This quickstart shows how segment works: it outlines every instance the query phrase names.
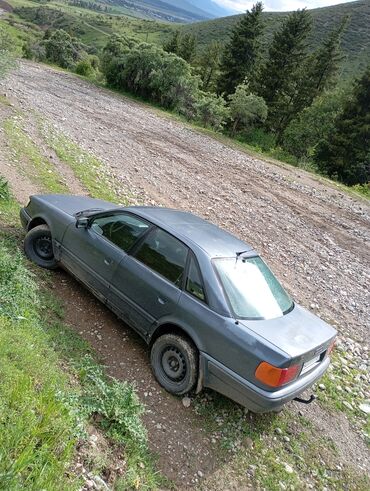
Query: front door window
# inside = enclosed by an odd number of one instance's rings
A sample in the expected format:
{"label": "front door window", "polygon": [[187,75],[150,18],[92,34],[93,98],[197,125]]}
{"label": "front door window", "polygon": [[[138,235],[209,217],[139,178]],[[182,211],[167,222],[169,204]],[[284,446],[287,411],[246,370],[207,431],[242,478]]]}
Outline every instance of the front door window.
{"label": "front door window", "polygon": [[149,227],[148,223],[140,219],[129,214],[117,213],[107,216],[101,217],[94,219],[91,225],[91,229],[98,234],[104,237],[124,251],[128,252],[138,239],[146,232]]}
{"label": "front door window", "polygon": [[158,228],[147,236],[134,256],[138,260],[176,285],[181,288],[188,252],[188,248],[180,241],[168,233]]}

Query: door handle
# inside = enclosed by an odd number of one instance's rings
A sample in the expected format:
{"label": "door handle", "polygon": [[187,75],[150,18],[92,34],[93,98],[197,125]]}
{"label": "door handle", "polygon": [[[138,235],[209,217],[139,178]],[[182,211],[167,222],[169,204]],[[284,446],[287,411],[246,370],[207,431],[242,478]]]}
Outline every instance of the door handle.
{"label": "door handle", "polygon": [[162,305],[164,305],[166,302],[166,300],[165,300],[160,297],[157,298],[159,303]]}
{"label": "door handle", "polygon": [[110,266],[112,264],[112,260],[110,259],[105,258],[104,260],[104,264],[108,266]]}

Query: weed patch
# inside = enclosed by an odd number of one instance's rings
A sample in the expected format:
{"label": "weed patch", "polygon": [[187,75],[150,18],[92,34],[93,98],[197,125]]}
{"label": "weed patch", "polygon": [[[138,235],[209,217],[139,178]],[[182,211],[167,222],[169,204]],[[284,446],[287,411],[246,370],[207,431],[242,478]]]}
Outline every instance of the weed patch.
{"label": "weed patch", "polygon": [[[115,489],[156,489],[163,479],[157,472],[147,445],[147,435],[141,419],[143,408],[138,399],[133,386],[106,376],[103,367],[95,360],[90,346],[63,323],[63,306],[48,290],[51,274],[44,271],[31,272],[26,266],[23,256],[19,251],[16,234],[12,235],[5,229],[1,229],[0,238],[0,363],[1,367],[0,390],[0,489],[14,490],[21,489],[35,489],[72,490],[81,488],[82,479],[73,470],[77,449],[88,437],[88,427],[92,425],[99,427],[108,443],[108,454],[113,447],[124,463],[124,475],[111,477]],[[88,471],[87,475],[112,475],[107,470],[110,464],[108,456],[100,454],[89,458],[84,464]],[[19,212],[9,193],[5,193],[7,197],[0,199],[0,222],[4,225],[4,211],[12,209],[9,215],[13,221]]]}
{"label": "weed patch", "polygon": [[17,165],[21,172],[24,172],[30,180],[36,184],[41,186],[45,191],[59,193],[67,192],[68,188],[61,180],[52,163],[42,155],[37,147],[22,127],[22,120],[21,116],[17,115],[6,120],[3,125],[6,136],[10,144],[13,160]]}
{"label": "weed patch", "polygon": [[104,166],[96,157],[85,151],[62,134],[56,132],[54,128],[44,125],[42,128],[42,132],[48,144],[56,153],[59,158],[71,168],[76,176],[89,192],[91,196],[101,199],[114,202],[120,201],[123,204],[127,204],[127,199],[123,196],[121,191],[117,186],[117,181],[107,174]]}

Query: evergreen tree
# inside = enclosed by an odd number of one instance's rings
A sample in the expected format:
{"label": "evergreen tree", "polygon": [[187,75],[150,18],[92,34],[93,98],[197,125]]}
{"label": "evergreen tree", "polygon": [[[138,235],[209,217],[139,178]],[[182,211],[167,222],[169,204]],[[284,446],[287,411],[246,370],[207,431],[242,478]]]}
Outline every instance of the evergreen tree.
{"label": "evergreen tree", "polygon": [[189,63],[193,61],[196,55],[197,47],[197,39],[192,33],[187,33],[180,37],[178,49],[175,53]]}
{"label": "evergreen tree", "polygon": [[334,127],[328,138],[320,142],[315,152],[314,159],[319,169],[330,177],[334,177],[348,185],[362,184],[370,181],[370,65],[363,76],[355,83],[352,95],[345,105],[343,110],[337,117],[335,121]]}
{"label": "evergreen tree", "polygon": [[290,114],[301,72],[300,69],[305,61],[307,56],[307,37],[311,29],[312,20],[310,15],[304,8],[291,13],[284,21],[281,27],[274,35],[271,45],[269,49],[267,58],[254,84],[253,91],[264,98],[269,108],[269,113],[267,121],[267,127],[279,136],[287,125],[291,118]]}
{"label": "evergreen tree", "polygon": [[175,31],[170,39],[163,45],[163,49],[169,53],[173,53],[182,58],[189,63],[193,61],[196,55],[197,45],[197,41],[196,37],[192,33],[188,33],[181,35],[179,31]]}
{"label": "evergreen tree", "polygon": [[180,36],[180,33],[177,29],[172,35],[170,39],[163,45],[163,49],[169,53],[173,53],[176,54],[178,53]]}
{"label": "evergreen tree", "polygon": [[223,93],[230,94],[234,92],[237,85],[242,84],[247,77],[249,79],[255,67],[260,55],[260,40],[263,29],[262,13],[263,7],[262,2],[258,2],[252,7],[251,11],[247,11],[240,21],[232,31],[231,38],[224,51],[221,63],[221,73],[218,82],[218,92]]}
{"label": "evergreen tree", "polygon": [[207,91],[211,90],[212,92],[215,88],[215,84],[219,75],[220,59],[221,47],[219,41],[213,41],[205,47],[201,53],[199,58],[197,62],[197,71],[201,78],[203,83],[203,89]]}
{"label": "evergreen tree", "polygon": [[291,113],[285,116],[289,116],[289,121],[283,121],[281,125],[285,128],[292,118],[305,108],[310,106],[316,98],[320,95],[327,89],[333,86],[339,69],[340,63],[343,57],[340,48],[341,37],[348,23],[348,17],[344,17],[337,28],[331,31],[320,47],[310,56],[309,55],[306,62],[302,67],[300,77],[296,89],[296,93],[291,105],[292,107]]}

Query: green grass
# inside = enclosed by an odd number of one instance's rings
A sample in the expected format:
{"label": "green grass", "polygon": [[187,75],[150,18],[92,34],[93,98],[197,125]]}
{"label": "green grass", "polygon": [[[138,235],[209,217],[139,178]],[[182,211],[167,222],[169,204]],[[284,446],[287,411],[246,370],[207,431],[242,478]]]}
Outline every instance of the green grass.
{"label": "green grass", "polygon": [[[9,490],[24,489],[37,490],[41,489],[70,490],[78,488],[78,480],[69,477],[66,472],[71,462],[76,442],[75,427],[75,420],[68,408],[57,395],[68,390],[68,377],[58,368],[58,358],[50,347],[47,335],[41,326],[39,291],[33,274],[28,271],[12,237],[1,228],[0,241],[0,362],[1,369],[0,388],[0,488]],[[8,199],[0,199],[1,223],[8,217],[13,216],[17,207]]]}
{"label": "green grass", "polygon": [[96,157],[85,151],[61,133],[57,132],[51,127],[41,123],[43,135],[47,143],[56,153],[59,159],[69,166],[73,171],[76,176],[93,197],[114,202],[118,201],[123,204],[127,204],[127,197],[123,196],[119,189],[116,181],[106,174],[105,167]]}
{"label": "green grass", "polygon": [[0,178],[0,364],[1,368],[0,387],[0,488],[9,491],[23,489],[36,490],[72,490],[81,488],[81,480],[74,474],[72,465],[76,457],[77,446],[82,445],[87,436],[87,425],[96,424],[109,444],[109,449],[90,456],[84,464],[92,475],[103,474],[109,469],[112,454],[123,456],[125,472],[115,480],[115,489],[155,489],[165,481],[157,471],[147,445],[147,434],[141,420],[143,409],[132,385],[111,378],[105,375],[103,367],[98,363],[90,346],[63,322],[63,306],[51,289],[53,281],[51,273],[35,268],[29,269],[23,255],[18,251],[20,234],[17,226],[19,207],[10,195],[5,180]]}
{"label": "green grass", "polygon": [[42,154],[36,145],[22,127],[23,122],[20,114],[6,119],[3,125],[4,131],[12,150],[12,160],[18,167],[21,172],[25,173],[28,178],[37,185],[42,187],[44,191],[59,193],[63,193],[68,191],[68,187],[61,181],[61,177],[55,169],[54,165],[46,158]]}

